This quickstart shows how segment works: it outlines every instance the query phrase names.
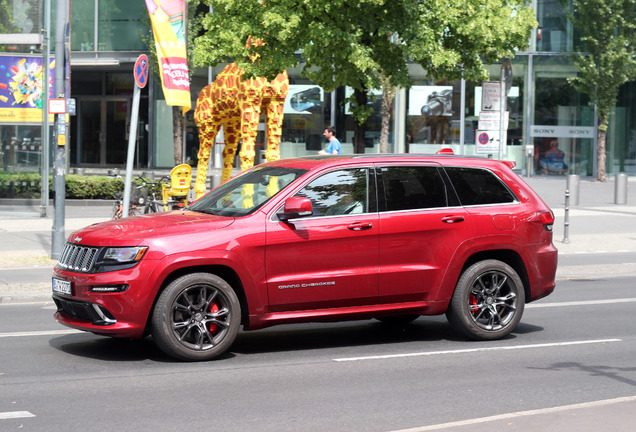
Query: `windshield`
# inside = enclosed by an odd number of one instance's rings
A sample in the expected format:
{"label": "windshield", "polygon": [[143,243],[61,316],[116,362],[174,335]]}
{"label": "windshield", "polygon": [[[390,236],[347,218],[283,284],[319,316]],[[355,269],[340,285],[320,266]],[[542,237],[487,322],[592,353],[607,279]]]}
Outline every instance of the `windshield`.
{"label": "windshield", "polygon": [[244,216],[253,213],[288,185],[308,170],[279,167],[255,167],[232,179],[201,198],[190,206],[190,210],[221,216],[236,217]]}

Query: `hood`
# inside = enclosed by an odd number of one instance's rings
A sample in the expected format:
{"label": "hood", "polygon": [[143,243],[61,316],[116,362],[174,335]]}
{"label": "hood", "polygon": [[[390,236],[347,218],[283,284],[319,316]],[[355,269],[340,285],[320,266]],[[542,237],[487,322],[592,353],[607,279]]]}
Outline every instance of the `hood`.
{"label": "hood", "polygon": [[218,216],[188,211],[174,211],[168,212],[156,213],[97,223],[73,232],[68,239],[69,242],[90,246],[135,246],[149,237],[158,238],[180,234],[197,235],[197,233],[206,232],[227,227],[234,222],[234,218]]}

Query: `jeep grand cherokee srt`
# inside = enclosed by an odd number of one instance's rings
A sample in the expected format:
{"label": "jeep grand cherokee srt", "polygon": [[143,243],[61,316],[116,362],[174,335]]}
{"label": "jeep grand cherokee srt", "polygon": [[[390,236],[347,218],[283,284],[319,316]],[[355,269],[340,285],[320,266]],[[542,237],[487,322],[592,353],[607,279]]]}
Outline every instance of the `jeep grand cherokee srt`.
{"label": "jeep grand cherokee srt", "polygon": [[169,355],[182,360],[210,360],[229,350],[241,326],[248,331],[277,324],[374,318],[387,321],[409,321],[420,315],[446,314],[452,326],[466,337],[479,340],[494,340],[508,335],[520,322],[525,304],[550,294],[555,286],[557,251],[552,242],[553,213],[529,186],[512,171],[513,163],[486,159],[438,155],[358,155],[297,158],[262,164],[238,175],[183,210],[133,217],[95,224],[72,233],[53,274],[53,298],[57,306],[56,319],[66,326],[112,337],[140,338],[150,333],[158,346]]}

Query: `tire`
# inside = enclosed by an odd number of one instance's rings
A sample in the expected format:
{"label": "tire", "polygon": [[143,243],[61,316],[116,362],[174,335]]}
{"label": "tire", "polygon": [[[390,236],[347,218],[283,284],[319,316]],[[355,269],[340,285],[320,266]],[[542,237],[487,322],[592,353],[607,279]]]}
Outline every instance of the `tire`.
{"label": "tire", "polygon": [[122,215],[122,208],[121,204],[117,203],[116,202],[113,208],[111,219],[113,220],[120,219]]}
{"label": "tire", "polygon": [[227,351],[236,339],[241,321],[241,310],[238,298],[229,284],[219,277],[208,273],[193,273],[182,276],[170,283],[160,295],[153,311],[151,329],[153,338],[158,347],[169,356],[185,361],[203,361],[215,358]]}
{"label": "tire", "polygon": [[131,216],[138,216],[143,214],[141,209],[137,207],[130,207],[129,210],[128,215]]}
{"label": "tire", "polygon": [[500,261],[491,259],[475,263],[463,272],[456,286],[447,315],[450,323],[453,328],[468,338],[475,340],[494,340],[502,338],[512,332],[521,320],[525,304],[525,300],[523,284],[520,278],[513,268]]}

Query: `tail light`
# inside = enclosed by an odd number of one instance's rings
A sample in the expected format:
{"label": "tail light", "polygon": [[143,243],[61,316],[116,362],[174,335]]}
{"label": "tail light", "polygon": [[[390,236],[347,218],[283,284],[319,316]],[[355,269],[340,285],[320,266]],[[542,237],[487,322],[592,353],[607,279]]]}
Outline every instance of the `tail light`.
{"label": "tail light", "polygon": [[546,231],[552,231],[554,222],[555,220],[554,215],[551,210],[546,212],[540,213],[539,216],[540,220],[544,227]]}

